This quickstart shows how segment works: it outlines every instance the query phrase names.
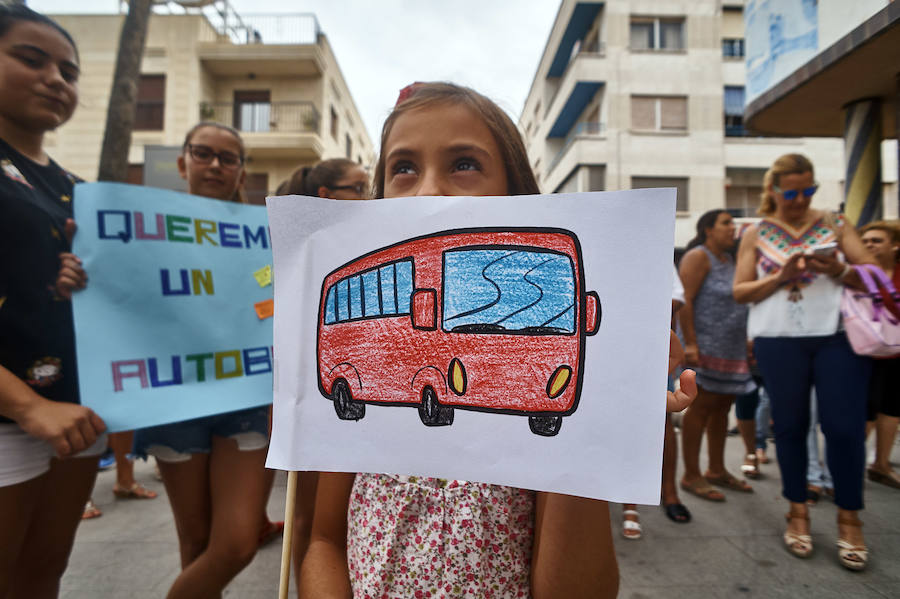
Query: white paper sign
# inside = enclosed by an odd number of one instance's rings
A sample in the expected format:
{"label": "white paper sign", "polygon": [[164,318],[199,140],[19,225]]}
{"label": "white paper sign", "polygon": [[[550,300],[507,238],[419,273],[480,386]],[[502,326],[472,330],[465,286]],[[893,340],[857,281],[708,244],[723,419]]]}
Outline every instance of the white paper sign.
{"label": "white paper sign", "polygon": [[274,335],[275,376],[274,427],[267,467],[285,470],[379,472],[479,481],[616,501],[655,504],[659,499],[671,302],[675,193],[671,188],[634,191],[506,197],[442,197],[341,201],[291,196],[271,198],[267,201],[274,259],[275,306]]}

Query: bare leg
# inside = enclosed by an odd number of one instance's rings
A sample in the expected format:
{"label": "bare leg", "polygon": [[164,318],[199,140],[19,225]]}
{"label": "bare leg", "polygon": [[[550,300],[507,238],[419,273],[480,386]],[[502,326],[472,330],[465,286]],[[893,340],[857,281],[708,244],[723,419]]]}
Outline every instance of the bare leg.
{"label": "bare leg", "polygon": [[6,598],[8,590],[16,573],[16,565],[25,542],[29,524],[34,516],[44,479],[48,477],[49,472],[16,485],[0,487],[0,598]]}
{"label": "bare leg", "polygon": [[678,441],[669,414],[666,417],[663,460],[662,471],[662,501],[663,505],[667,505],[681,503],[677,491],[676,479],[678,450]]}
{"label": "bare leg", "polygon": [[206,548],[209,540],[210,526],[209,454],[193,454],[187,462],[168,462],[157,460],[171,506],[178,535],[182,569],[187,568]]}
{"label": "bare leg", "polygon": [[737,422],[738,429],[745,446],[745,455],[754,455],[756,447],[755,446],[756,424],[755,419],[747,420],[739,420]]}
{"label": "bare leg", "polygon": [[698,393],[696,398],[689,408],[685,411],[682,420],[682,449],[685,468],[683,480],[689,483],[700,479],[702,475],[699,464],[699,457],[703,433],[707,427],[707,423],[717,400],[717,396],[698,387]]}
{"label": "bare leg", "polygon": [[60,581],[67,565],[77,529],[85,504],[88,499],[96,477],[99,456],[61,460],[52,459],[49,472],[37,478],[34,487],[24,482],[32,496],[32,514],[16,565],[14,578],[9,586],[8,596],[13,598],[52,599],[58,596]]}
{"label": "bare leg", "polygon": [[180,574],[167,595],[168,599],[183,599],[201,597],[218,597],[227,584],[252,560],[256,552],[259,532],[259,515],[262,511],[265,494],[265,459],[267,450],[240,451],[235,441],[214,436],[212,440],[212,449],[209,459],[209,492],[211,512],[211,522],[207,547]]}
{"label": "bare leg", "polygon": [[890,416],[883,414],[878,414],[875,424],[876,436],[876,454],[873,468],[881,473],[888,474],[893,471],[890,461],[891,452],[900,422],[900,418]]}
{"label": "bare leg", "polygon": [[714,477],[724,476],[726,470],[724,463],[724,453],[728,424],[728,416],[735,396],[716,394],[709,394],[715,397],[710,410],[710,416],[707,427],[708,465],[708,474]]}
{"label": "bare leg", "polygon": [[292,559],[297,587],[300,588],[300,571],[303,559],[309,546],[318,480],[318,472],[299,472],[298,477],[292,545]]}

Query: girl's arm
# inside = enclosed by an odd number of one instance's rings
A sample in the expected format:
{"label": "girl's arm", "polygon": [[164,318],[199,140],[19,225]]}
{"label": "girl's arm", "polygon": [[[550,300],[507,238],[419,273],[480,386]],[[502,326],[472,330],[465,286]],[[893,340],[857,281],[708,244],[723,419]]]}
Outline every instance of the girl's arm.
{"label": "girl's arm", "polygon": [[105,423],[89,408],[76,404],[51,401],[34,392],[28,385],[4,367],[0,366],[0,414],[15,421],[27,433],[50,443],[59,457],[66,457],[81,451],[91,446],[105,429]]}
{"label": "girl's arm", "polygon": [[538,492],[537,496],[534,541],[532,552],[531,585],[533,599],[565,598],[576,599],[592,599],[615,598],[618,592],[619,574],[610,525],[608,503],[602,501],[559,494]]}
{"label": "girl's arm", "polygon": [[684,351],[684,361],[687,366],[696,366],[699,361],[699,352],[694,324],[694,313],[693,302],[703,283],[710,269],[709,258],[705,252],[697,248],[686,253],[683,258],[679,270],[679,276],[683,284],[685,302],[683,307],[678,314],[685,342]]}
{"label": "girl's arm", "polygon": [[322,472],[319,476],[310,541],[300,572],[298,599],[352,599],[352,593],[347,562],[347,522],[349,503],[355,474],[343,473]]}
{"label": "girl's arm", "polygon": [[737,256],[735,276],[733,287],[733,297],[739,303],[754,303],[762,301],[774,293],[784,282],[797,275],[806,267],[803,254],[794,254],[781,269],[758,279],[756,272],[756,257],[757,227],[753,226],[747,230],[741,240]]}

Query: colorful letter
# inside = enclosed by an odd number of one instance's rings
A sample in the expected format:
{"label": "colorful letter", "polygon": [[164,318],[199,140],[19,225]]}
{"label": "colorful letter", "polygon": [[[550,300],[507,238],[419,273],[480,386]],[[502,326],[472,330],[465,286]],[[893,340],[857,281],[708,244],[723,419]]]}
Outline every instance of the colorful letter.
{"label": "colorful letter", "polygon": [[[230,350],[232,351],[216,352],[214,364],[215,366],[215,378],[218,379],[237,377],[243,375],[243,371],[240,351],[236,350]],[[235,368],[230,372],[225,372],[224,367],[224,360],[229,357],[235,361]]]}
{"label": "colorful letter", "polygon": [[214,291],[212,275],[210,270],[203,271],[196,269],[192,269],[191,274],[193,293],[195,295],[201,295],[200,286],[209,295],[213,295]]}
{"label": "colorful letter", "polygon": [[162,286],[162,292],[164,296],[177,295],[188,295],[190,291],[188,284],[188,278],[187,269],[179,269],[181,284],[181,288],[173,290],[170,284],[169,269],[160,269],[161,282]]}
{"label": "colorful letter", "polygon": [[[145,388],[148,386],[147,371],[144,360],[141,359],[137,360],[131,360],[115,361],[111,363],[114,389],[115,393],[123,390],[123,379],[134,377],[139,378],[141,388]],[[123,369],[127,367],[135,368],[137,369],[128,372]]]}
{"label": "colorful letter", "polygon": [[[97,212],[98,224],[98,237],[101,239],[118,239],[126,243],[130,240],[132,235],[131,224],[128,211],[120,210],[100,210]],[[121,216],[123,220],[122,227],[119,231],[111,234],[107,232],[106,224],[107,216],[116,215]]]}
{"label": "colorful letter", "polygon": [[239,232],[240,230],[240,225],[232,223],[219,222],[219,226],[220,242],[223,247],[243,247],[238,233],[232,233],[228,231],[233,229]]}
{"label": "colorful letter", "polygon": [[255,236],[251,229],[245,224],[243,228],[245,244],[247,248],[251,247],[252,242],[261,243],[263,248],[268,248],[268,243],[266,230],[266,226],[260,226],[257,230]]}
{"label": "colorful letter", "polygon": [[[251,375],[264,373],[273,371],[269,351],[269,347],[262,347],[243,349],[244,366],[246,375]],[[258,369],[253,369],[256,364],[263,365]]]}
{"label": "colorful letter", "polygon": [[204,239],[208,240],[214,247],[218,245],[214,239],[209,234],[216,233],[217,225],[215,221],[196,219],[194,223],[196,242],[201,245],[202,245]]}
{"label": "colorful letter", "polygon": [[158,370],[156,357],[148,359],[150,382],[152,387],[160,387],[174,385],[180,385],[183,381],[180,360],[177,355],[172,355],[171,360],[172,379],[165,381],[160,381],[158,374]]}
{"label": "colorful letter", "polygon": [[196,363],[197,381],[201,382],[205,381],[205,361],[213,357],[213,353],[207,353],[205,354],[194,354],[185,356],[185,360],[189,361],[193,361]]}
{"label": "colorful letter", "polygon": [[[166,228],[167,236],[170,241],[183,242],[192,242],[195,240],[189,234],[189,227],[191,219],[187,217],[172,215],[166,215]],[[181,236],[178,234],[184,234],[188,232],[188,236]]]}
{"label": "colorful letter", "polygon": [[144,224],[144,215],[140,212],[134,212],[135,236],[137,239],[152,240],[165,240],[165,228],[163,214],[155,214],[156,229],[156,233],[150,234],[146,232]]}

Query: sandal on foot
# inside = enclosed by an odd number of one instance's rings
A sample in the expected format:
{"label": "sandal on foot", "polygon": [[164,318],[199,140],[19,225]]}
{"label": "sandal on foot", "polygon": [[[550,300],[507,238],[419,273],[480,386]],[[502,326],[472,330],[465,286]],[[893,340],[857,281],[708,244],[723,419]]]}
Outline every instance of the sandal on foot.
{"label": "sandal on foot", "polygon": [[[859,545],[855,545],[843,538],[839,538],[836,543],[838,550],[839,560],[842,566],[850,570],[859,571],[866,569],[868,556],[867,546],[865,544]],[[838,524],[842,524],[847,526],[862,527],[862,523],[857,517],[851,518],[838,516]]]}
{"label": "sandal on foot", "polygon": [[690,483],[682,479],[680,485],[682,489],[703,499],[716,502],[723,502],[727,499],[721,492],[713,488],[705,478],[702,477]]}
{"label": "sandal on foot", "polygon": [[687,508],[682,503],[675,503],[671,504],[664,505],[664,510],[667,517],[674,522],[679,523],[688,523],[691,519],[691,514]]}
{"label": "sandal on foot", "polygon": [[770,463],[770,459],[767,455],[765,449],[756,449],[756,456],[760,464],[766,464]]}
{"label": "sandal on foot", "polygon": [[88,500],[86,504],[83,512],[81,518],[84,520],[97,518],[102,516],[102,512],[95,505],[92,500]]}
{"label": "sandal on foot", "polygon": [[873,482],[879,483],[893,488],[900,489],[900,476],[893,470],[887,473],[883,472],[870,466],[867,470],[868,479]]}
{"label": "sandal on foot", "polygon": [[[786,530],[784,533],[783,538],[786,549],[795,556],[801,558],[806,558],[810,556],[813,550],[812,537],[808,534],[801,534]],[[793,519],[802,519],[809,523],[809,517],[807,513],[792,510],[785,516],[788,523]]]}
{"label": "sandal on foot", "polygon": [[131,487],[127,488],[120,487],[117,483],[113,486],[112,491],[115,497],[121,499],[153,499],[157,497],[157,493],[144,487],[135,481]]}
{"label": "sandal on foot", "polygon": [[727,471],[722,475],[717,477],[713,477],[707,474],[705,477],[710,484],[737,491],[747,493],[753,493],[753,488],[744,480],[738,479],[728,472]]}
{"label": "sandal on foot", "polygon": [[258,547],[263,547],[271,542],[284,531],[284,522],[282,521],[275,522],[267,521],[267,523],[260,532],[258,539]]}
{"label": "sandal on foot", "polygon": [[759,478],[760,474],[758,457],[754,454],[747,454],[745,457],[744,462],[741,466],[741,470],[745,477],[752,479]]}
{"label": "sandal on foot", "polygon": [[[626,539],[637,540],[641,538],[642,534],[642,528],[640,522],[636,520],[623,519],[623,535]],[[623,518],[627,516],[631,516],[635,518],[639,518],[639,512],[635,510],[623,510]]]}

